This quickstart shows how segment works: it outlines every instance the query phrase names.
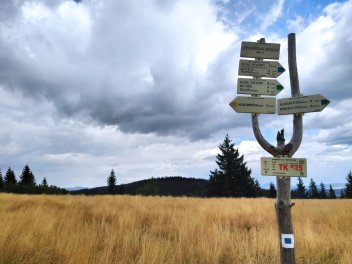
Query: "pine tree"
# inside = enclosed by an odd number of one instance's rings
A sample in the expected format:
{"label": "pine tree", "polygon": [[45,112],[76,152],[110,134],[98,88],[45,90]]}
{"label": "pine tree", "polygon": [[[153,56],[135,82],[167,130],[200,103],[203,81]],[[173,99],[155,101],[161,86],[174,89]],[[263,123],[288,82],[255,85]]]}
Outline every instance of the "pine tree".
{"label": "pine tree", "polygon": [[35,178],[27,163],[23,169],[22,173],[20,177],[20,184],[22,185],[35,186],[36,182],[35,183]]}
{"label": "pine tree", "polygon": [[251,176],[251,170],[246,167],[246,162],[244,162],[244,156],[239,156],[238,150],[234,148],[234,145],[227,135],[219,147],[221,153],[216,156],[217,161],[216,162],[219,168],[218,170],[217,167],[214,171],[210,171],[210,177],[208,189],[208,193],[210,196],[227,197],[253,197],[257,195],[260,188],[259,183],[254,180]]}
{"label": "pine tree", "polygon": [[326,189],[323,183],[321,181],[320,187],[319,196],[321,199],[325,199],[328,198],[327,195]]}
{"label": "pine tree", "polygon": [[277,191],[274,184],[271,182],[269,186],[269,198],[275,198],[277,194]]}
{"label": "pine tree", "polygon": [[344,191],[344,194],[346,198],[352,198],[352,172],[350,171],[346,178],[347,182],[345,185],[346,187]]}
{"label": "pine tree", "polygon": [[336,195],[334,189],[333,189],[331,184],[330,183],[329,192],[329,198],[332,199],[336,199]]}
{"label": "pine tree", "polygon": [[295,192],[296,193],[296,197],[300,199],[308,198],[307,197],[307,192],[302,179],[299,176],[298,179],[297,188]]}
{"label": "pine tree", "polygon": [[4,187],[5,183],[4,182],[4,178],[3,180],[1,169],[0,170],[0,191],[2,191]]}
{"label": "pine tree", "polygon": [[114,170],[112,168],[110,175],[107,180],[108,188],[109,193],[112,194],[113,194],[115,189],[116,183],[117,182]]}
{"label": "pine tree", "polygon": [[41,185],[45,187],[48,187],[48,184],[46,178],[44,177]]}
{"label": "pine tree", "polygon": [[9,167],[5,175],[4,181],[5,179],[5,185],[13,185],[17,184],[17,182],[16,177],[14,171],[10,168],[12,167]]}
{"label": "pine tree", "polygon": [[316,199],[314,198],[319,198],[319,192],[317,187],[316,184],[313,179],[311,179],[309,187],[309,198],[311,198]]}

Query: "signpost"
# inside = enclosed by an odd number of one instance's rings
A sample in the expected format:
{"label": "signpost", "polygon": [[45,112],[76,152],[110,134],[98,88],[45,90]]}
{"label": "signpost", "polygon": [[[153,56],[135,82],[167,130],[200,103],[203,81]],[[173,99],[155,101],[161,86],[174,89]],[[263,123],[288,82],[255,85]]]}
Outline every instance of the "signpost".
{"label": "signpost", "polygon": [[272,43],[265,43],[251,42],[247,42],[243,41],[241,45],[241,49],[240,56],[243,57],[257,58],[268,59],[275,59],[275,60],[279,59],[280,51],[280,44]]}
{"label": "signpost", "polygon": [[277,188],[277,197],[275,205],[277,218],[280,246],[280,255],[281,263],[290,264],[295,264],[294,239],[291,211],[291,207],[294,205],[291,201],[291,196],[290,177],[307,177],[307,163],[306,159],[295,159],[291,158],[298,149],[302,141],[303,135],[303,113],[321,111],[330,103],[327,99],[320,95],[302,96],[300,92],[296,59],[296,46],[295,33],[288,34],[288,59],[292,98],[278,99],[278,109],[279,115],[289,114],[293,114],[293,132],[292,137],[289,143],[285,145],[284,130],[279,131],[277,135],[277,146],[275,147],[265,140],[260,130],[258,118],[259,113],[275,113],[275,98],[263,98],[258,96],[263,95],[270,95],[274,96],[280,92],[283,88],[276,80],[270,79],[261,79],[261,77],[275,78],[281,75],[285,70],[279,62],[275,61],[266,61],[262,59],[279,59],[280,45],[272,43],[265,43],[265,39],[262,39],[257,42],[242,42],[241,51],[241,57],[247,57],[256,59],[254,60],[240,60],[239,65],[238,75],[247,76],[251,76],[254,78],[239,78],[237,84],[237,91],[241,94],[251,94],[253,97],[243,97],[239,96],[230,102],[230,106],[237,112],[244,113],[252,113],[252,125],[254,134],[260,146],[274,157],[272,158],[261,158],[262,174],[276,176]]}
{"label": "signpost", "polygon": [[269,157],[261,157],[261,174],[267,176],[274,176],[297,177],[307,177],[307,163],[306,159],[299,158],[277,157],[271,158]]}
{"label": "signpost", "polygon": [[237,112],[242,113],[254,113],[271,114],[275,114],[276,106],[276,99],[274,98],[251,97],[245,97],[239,96],[230,102],[230,106]]}
{"label": "signpost", "polygon": [[326,99],[326,98],[319,94],[316,95],[304,96],[281,99],[278,99],[278,114],[281,115],[301,113],[315,112],[319,112],[323,110],[330,102],[330,101]]}
{"label": "signpost", "polygon": [[285,88],[275,79],[256,79],[242,78],[238,78],[237,87],[237,93],[240,94],[264,95],[276,96],[279,92],[280,92]]}
{"label": "signpost", "polygon": [[244,60],[240,59],[239,66],[238,75],[246,76],[265,77],[275,78],[281,75],[285,70],[281,64],[279,62],[275,61],[271,61],[251,60]]}

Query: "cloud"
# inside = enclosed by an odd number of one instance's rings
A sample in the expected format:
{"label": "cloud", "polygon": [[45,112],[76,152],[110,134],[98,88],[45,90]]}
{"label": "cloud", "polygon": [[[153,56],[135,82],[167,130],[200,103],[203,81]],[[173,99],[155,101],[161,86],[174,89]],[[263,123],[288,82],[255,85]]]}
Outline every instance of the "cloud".
{"label": "cloud", "polygon": [[262,18],[262,22],[260,28],[260,32],[264,32],[272,25],[277,21],[282,14],[283,9],[285,1],[286,0],[278,0],[277,3],[276,1],[266,15]]}
{"label": "cloud", "polygon": [[[78,4],[72,1],[67,1],[51,7],[41,2],[26,2],[17,7],[19,11],[18,15],[1,23],[0,29],[2,54],[2,62],[0,80],[5,88],[14,87],[31,97],[43,97],[52,102],[63,116],[87,116],[102,124],[116,125],[125,132],[133,132],[169,134],[174,133],[198,136],[209,136],[216,126],[203,127],[208,116],[223,115],[225,111],[215,105],[224,99],[222,93],[229,85],[230,73],[227,80],[219,80],[217,69],[212,68],[223,55],[233,52],[236,35],[226,31],[223,24],[217,21],[216,10],[211,4],[203,1],[196,1],[191,4],[186,1],[173,2],[167,5],[163,3],[149,1],[140,9],[136,1],[120,2],[111,1],[101,2],[82,2]],[[226,86],[219,86],[227,81]]]}

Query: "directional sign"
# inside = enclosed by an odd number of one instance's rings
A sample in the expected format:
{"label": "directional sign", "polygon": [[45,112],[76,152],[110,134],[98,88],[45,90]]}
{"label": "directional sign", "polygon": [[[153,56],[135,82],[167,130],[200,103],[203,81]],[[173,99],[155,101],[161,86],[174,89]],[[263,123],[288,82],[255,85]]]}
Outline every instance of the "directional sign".
{"label": "directional sign", "polygon": [[268,95],[275,96],[285,88],[276,80],[274,79],[256,79],[242,78],[238,78],[237,87],[237,93],[239,94],[243,94],[264,95]]}
{"label": "directional sign", "polygon": [[313,112],[319,112],[323,110],[330,102],[330,101],[319,94],[315,95],[307,96],[279,99],[278,102],[278,114],[280,115]]}
{"label": "directional sign", "polygon": [[243,60],[241,59],[239,63],[239,69],[238,74],[241,75],[249,76],[262,77],[266,77],[275,78],[282,74],[285,70],[279,62],[275,61],[270,61],[248,60]]}
{"label": "directional sign", "polygon": [[280,51],[280,44],[270,43],[247,42],[245,42],[244,40],[241,45],[241,51],[240,56],[243,57],[257,58],[270,59],[279,59]]}
{"label": "directional sign", "polygon": [[253,97],[243,97],[239,96],[230,102],[230,106],[237,112],[242,113],[254,113],[271,114],[275,114],[276,108],[276,100],[275,98]]}
{"label": "directional sign", "polygon": [[297,158],[277,157],[271,158],[265,157],[261,157],[261,174],[265,176],[275,176],[307,177],[307,160],[303,158]]}

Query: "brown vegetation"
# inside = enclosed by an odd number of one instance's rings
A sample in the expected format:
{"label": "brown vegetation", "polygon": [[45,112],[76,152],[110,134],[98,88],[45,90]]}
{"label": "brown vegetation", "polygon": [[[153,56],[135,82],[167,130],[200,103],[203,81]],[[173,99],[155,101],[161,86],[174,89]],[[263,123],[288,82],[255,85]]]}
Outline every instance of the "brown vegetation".
{"label": "brown vegetation", "polygon": [[[41,195],[37,196],[0,194],[0,263],[149,263],[279,263],[278,237],[273,199],[214,199],[126,196],[53,196]],[[297,263],[352,263],[352,200],[296,200],[296,205],[293,209]]]}

